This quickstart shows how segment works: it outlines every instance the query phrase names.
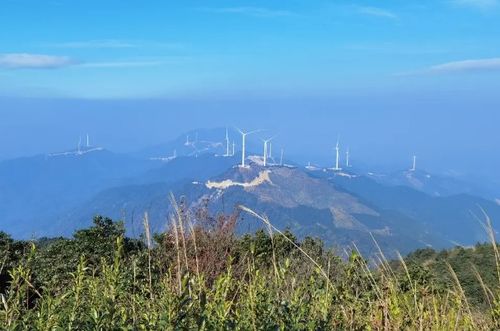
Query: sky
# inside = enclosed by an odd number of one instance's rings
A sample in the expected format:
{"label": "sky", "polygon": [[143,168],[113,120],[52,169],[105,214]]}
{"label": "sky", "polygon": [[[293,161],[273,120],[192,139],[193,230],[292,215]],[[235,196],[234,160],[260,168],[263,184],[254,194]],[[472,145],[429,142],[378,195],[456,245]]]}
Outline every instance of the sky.
{"label": "sky", "polygon": [[251,128],[262,127],[280,133],[281,143],[297,154],[325,161],[338,135],[366,162],[381,164],[403,164],[416,152],[424,163],[433,169],[483,173],[494,177],[500,164],[497,145],[500,140],[497,125],[500,119],[500,0],[347,1],[341,0],[238,1],[38,0],[2,0],[0,12],[0,112],[0,159],[51,151],[72,146],[77,135],[88,130],[110,149],[126,152],[167,140],[196,127],[217,127],[229,125]]}
{"label": "sky", "polygon": [[480,88],[493,91],[499,87],[500,57],[500,5],[497,0],[366,1],[358,0],[223,1],[53,0],[3,0],[0,20],[5,28],[0,33],[0,94],[20,96],[48,96],[93,98],[210,96],[223,94],[294,95],[322,95],[346,91],[432,89],[436,87],[450,89]]}

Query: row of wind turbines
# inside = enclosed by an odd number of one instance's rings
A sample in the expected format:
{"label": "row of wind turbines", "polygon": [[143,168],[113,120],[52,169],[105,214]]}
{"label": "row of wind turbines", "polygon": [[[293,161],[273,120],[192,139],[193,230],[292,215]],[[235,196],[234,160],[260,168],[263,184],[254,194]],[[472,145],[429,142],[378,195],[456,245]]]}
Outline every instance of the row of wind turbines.
{"label": "row of wind turbines", "polygon": [[79,138],[76,150],[68,151],[64,152],[54,153],[48,154],[48,156],[55,156],[76,155],[82,155],[90,152],[103,150],[103,148],[102,147],[92,146],[90,142],[90,136],[87,132],[86,137],[85,144],[83,144],[83,139],[81,134]]}
{"label": "row of wind turbines", "polygon": [[[242,149],[241,162],[240,167],[244,168],[248,167],[246,163],[246,139],[248,135],[254,134],[263,131],[261,130],[256,130],[244,132],[243,130],[237,128],[242,137]],[[267,139],[261,139],[263,143],[263,165],[264,167],[268,165],[268,159],[272,159],[272,145],[271,141],[276,137],[276,135],[272,137]],[[330,170],[338,171],[342,170],[340,163],[340,137],[338,137],[337,142],[335,148],[335,166]],[[226,153],[224,156],[235,156],[235,144],[233,140],[232,147],[232,155],[230,152],[230,145],[229,132],[226,127]],[[351,149],[347,148],[345,158],[345,167],[348,168],[352,167],[350,160],[350,150]],[[413,161],[412,166],[408,171],[415,172],[416,170],[416,163],[417,159],[416,155],[413,155]],[[281,155],[279,165],[283,166],[284,149],[281,149]]]}
{"label": "row of wind turbines", "polygon": [[[261,139],[263,143],[263,165],[264,167],[268,165],[268,159],[273,159],[272,152],[272,141],[276,136],[276,135],[272,137],[267,139]],[[245,132],[240,129],[237,129],[242,136],[242,151],[241,162],[240,167],[245,168],[247,167],[246,162],[246,137],[249,135],[263,131],[259,130],[249,131]],[[283,164],[284,149],[281,149],[280,166],[284,165]],[[228,130],[226,127],[226,145],[229,146],[229,137]],[[227,147],[227,151],[225,156],[231,156],[234,155],[234,141],[233,143],[233,154],[229,155],[229,147]]]}
{"label": "row of wind turbines", "polygon": [[[261,139],[263,146],[262,165],[265,167],[269,165],[269,160],[273,161],[272,165],[276,165],[283,166],[284,150],[282,147],[279,163],[276,163],[272,153],[272,142],[277,136],[277,134],[267,139]],[[89,134],[87,132],[85,144],[82,149],[82,136],[80,135],[76,151],[49,154],[49,156],[53,156],[73,154],[80,155],[93,151],[103,149],[99,147],[91,146]],[[235,129],[241,134],[242,139],[241,162],[238,167],[244,168],[248,168],[246,150],[247,136],[264,131],[262,130],[244,131],[238,128]],[[236,144],[234,140],[231,142],[228,128],[226,128],[225,137],[226,153],[222,156],[227,157],[233,157],[236,153]],[[340,137],[339,135],[335,147],[335,162],[334,167],[328,169],[335,171],[339,171],[343,170],[340,163]],[[177,152],[175,149],[172,156],[164,157],[160,157],[150,158],[153,160],[170,161],[177,158]],[[189,135],[186,139],[185,146],[191,146],[195,148],[197,156],[197,151],[195,145],[198,141],[198,135],[197,133],[194,141],[190,141]],[[348,147],[345,153],[345,167],[350,168],[352,167],[350,159],[350,151]],[[411,172],[416,172],[417,156],[413,154],[412,167],[408,170]],[[224,145],[220,143],[210,143],[214,147]],[[309,163],[307,168],[311,169],[315,168]]]}
{"label": "row of wind turbines", "polygon": [[[276,136],[266,139],[261,139],[263,143],[263,167],[268,166],[268,160],[273,159],[272,154],[272,141]],[[242,149],[241,162],[240,167],[244,168],[248,167],[246,163],[246,139],[248,135],[254,134],[263,131],[261,130],[255,130],[246,132],[242,130],[237,128],[242,137]],[[335,166],[331,170],[339,171],[343,169],[340,166],[340,139],[338,139],[335,149],[336,151],[336,155]],[[229,146],[230,142],[228,129],[226,127],[226,154],[223,156],[234,156],[234,141],[233,144],[233,152],[231,155],[229,152]],[[348,148],[346,154],[346,166],[347,168],[351,167],[350,160],[350,153]],[[279,165],[283,166],[284,149],[282,147]]]}
{"label": "row of wind turbines", "polygon": [[[79,138],[79,140],[77,148],[77,152],[80,153],[81,153],[82,137],[81,135]],[[88,133],[86,135],[86,147],[89,148],[90,146],[90,137]]]}

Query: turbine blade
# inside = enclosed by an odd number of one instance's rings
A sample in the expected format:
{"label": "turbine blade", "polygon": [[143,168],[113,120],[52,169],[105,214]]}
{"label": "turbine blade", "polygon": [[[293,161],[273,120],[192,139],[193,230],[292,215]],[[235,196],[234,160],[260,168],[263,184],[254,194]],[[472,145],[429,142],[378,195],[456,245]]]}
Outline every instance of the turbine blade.
{"label": "turbine blade", "polygon": [[258,130],[254,130],[246,133],[248,135],[256,133],[263,131],[264,130],[259,129]]}

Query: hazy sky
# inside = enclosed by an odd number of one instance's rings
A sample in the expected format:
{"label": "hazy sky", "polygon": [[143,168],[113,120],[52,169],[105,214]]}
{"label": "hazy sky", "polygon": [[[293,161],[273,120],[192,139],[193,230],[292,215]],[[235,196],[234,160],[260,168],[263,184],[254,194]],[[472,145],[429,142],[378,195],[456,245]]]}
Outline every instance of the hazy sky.
{"label": "hazy sky", "polygon": [[[75,148],[79,135],[89,132],[94,143],[119,152],[131,152],[146,146],[168,141],[187,131],[197,128],[230,127],[237,126],[249,130],[258,128],[268,130],[259,136],[279,135],[275,141],[275,148],[285,147],[288,155],[300,156],[300,161],[333,162],[333,148],[339,134],[343,150],[349,145],[353,161],[382,166],[401,167],[409,166],[413,152],[419,156],[419,165],[431,171],[454,171],[471,173],[499,179],[500,156],[498,152],[500,113],[500,101],[491,101],[480,95],[458,95],[438,93],[434,95],[372,95],[361,98],[350,96],[339,96],[328,98],[310,98],[286,97],[281,98],[209,99],[178,100],[172,99],[101,100],[63,99],[1,99],[5,106],[0,112],[0,129],[2,140],[0,155],[9,157],[58,151]],[[259,141],[255,135],[252,140]]]}
{"label": "hazy sky", "polygon": [[0,14],[0,98],[0,159],[73,147],[79,134],[89,131],[102,144],[117,151],[129,151],[170,139],[191,128],[236,125],[250,129],[258,127],[280,133],[277,144],[286,145],[290,152],[321,161],[328,160],[338,133],[352,150],[354,159],[375,164],[406,164],[416,152],[423,165],[433,169],[475,172],[498,178],[497,170],[500,165],[498,124],[500,120],[500,5],[498,0],[317,1],[307,0],[273,1],[244,1],[32,0],[2,0]]}

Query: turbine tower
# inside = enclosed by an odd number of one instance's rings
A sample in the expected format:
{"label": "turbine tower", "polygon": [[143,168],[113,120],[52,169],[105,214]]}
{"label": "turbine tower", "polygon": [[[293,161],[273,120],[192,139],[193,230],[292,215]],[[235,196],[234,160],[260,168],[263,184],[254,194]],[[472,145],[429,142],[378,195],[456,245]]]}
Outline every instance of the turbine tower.
{"label": "turbine tower", "polygon": [[340,151],[339,140],[338,138],[335,149],[336,151],[336,161],[334,170],[341,170],[340,165]]}
{"label": "turbine tower", "polygon": [[416,159],[417,159],[416,155],[413,156],[413,161],[412,168],[409,170],[414,172],[415,170],[416,172]]}
{"label": "turbine tower", "polygon": [[225,157],[231,156],[230,153],[230,142],[229,137],[228,128],[226,128],[226,154],[223,156],[227,156]]}
{"label": "turbine tower", "polygon": [[350,153],[349,148],[347,148],[346,155],[346,167],[349,168],[350,166]]}
{"label": "turbine tower", "polygon": [[234,156],[235,154],[235,145],[236,147],[235,141],[233,141],[232,146],[232,152],[231,156]]}
{"label": "turbine tower", "polygon": [[271,160],[272,158],[272,142],[270,142],[269,145],[269,151],[268,156]]}
{"label": "turbine tower", "polygon": [[87,132],[86,139],[86,146],[87,148],[90,147],[90,142],[89,135]]}
{"label": "turbine tower", "polygon": [[261,130],[256,130],[248,132],[243,132],[242,130],[238,129],[237,129],[240,133],[242,136],[242,156],[241,167],[244,168],[245,166],[246,154],[245,156],[246,148],[246,136],[257,132]]}
{"label": "turbine tower", "polygon": [[282,147],[281,151],[280,162],[280,166],[283,166],[283,158],[284,154],[284,150]]}
{"label": "turbine tower", "polygon": [[275,136],[266,140],[262,140],[264,143],[263,159],[264,167],[267,166],[267,160],[270,155],[268,148],[268,143],[270,146],[270,142],[275,138]]}

